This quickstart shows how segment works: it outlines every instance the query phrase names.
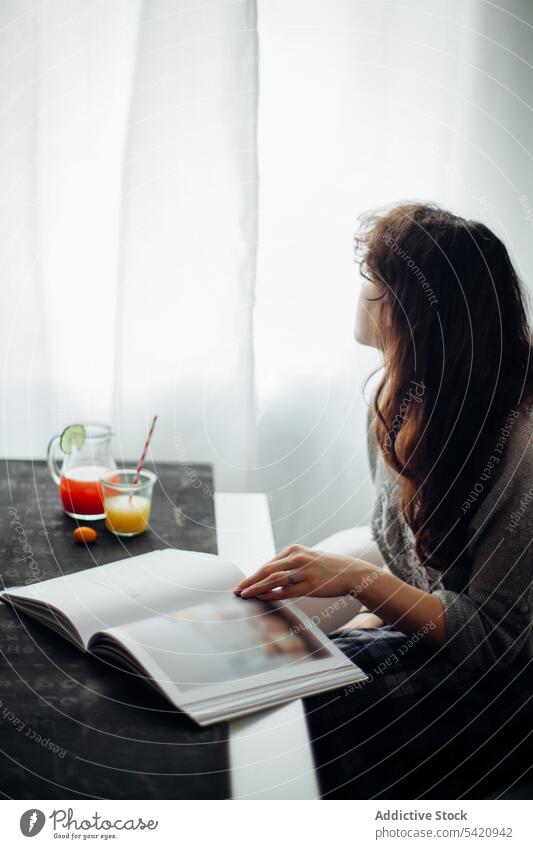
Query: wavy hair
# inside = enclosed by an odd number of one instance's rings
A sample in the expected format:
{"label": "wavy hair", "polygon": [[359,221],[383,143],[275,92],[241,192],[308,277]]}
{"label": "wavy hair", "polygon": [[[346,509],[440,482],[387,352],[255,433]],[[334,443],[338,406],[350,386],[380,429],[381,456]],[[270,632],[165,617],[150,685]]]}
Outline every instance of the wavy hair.
{"label": "wavy hair", "polygon": [[503,242],[484,224],[462,218],[432,204],[405,203],[383,212],[365,214],[355,237],[356,257],[363,275],[382,284],[379,327],[385,367],[374,398],[375,433],[386,463],[397,475],[402,512],[415,537],[417,554],[422,562],[442,571],[466,556],[467,527],[478,504],[471,510],[461,510],[495,451],[500,431],[510,413],[531,399],[533,388],[530,332],[519,279]]}

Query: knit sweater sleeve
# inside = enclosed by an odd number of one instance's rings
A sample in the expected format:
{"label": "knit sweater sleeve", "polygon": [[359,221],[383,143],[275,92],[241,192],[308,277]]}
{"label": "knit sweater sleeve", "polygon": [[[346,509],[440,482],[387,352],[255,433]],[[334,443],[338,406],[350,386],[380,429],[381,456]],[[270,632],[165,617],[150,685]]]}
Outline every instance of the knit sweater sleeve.
{"label": "knit sweater sleeve", "polygon": [[508,665],[524,650],[531,655],[533,592],[533,463],[531,447],[531,429],[517,426],[508,455],[498,470],[497,478],[471,523],[469,549],[472,560],[470,579],[466,591],[459,593],[440,588],[434,592],[442,601],[445,612],[447,635],[446,651],[454,662],[483,671],[496,666],[501,668]]}

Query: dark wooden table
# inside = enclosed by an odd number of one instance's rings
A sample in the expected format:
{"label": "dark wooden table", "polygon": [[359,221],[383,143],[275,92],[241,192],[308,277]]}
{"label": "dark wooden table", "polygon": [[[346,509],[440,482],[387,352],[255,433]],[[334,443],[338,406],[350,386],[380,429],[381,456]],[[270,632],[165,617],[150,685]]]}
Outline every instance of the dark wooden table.
{"label": "dark wooden table", "polygon": [[[27,617],[21,619],[0,603],[0,793],[9,798],[148,798],[205,799],[226,798],[230,796],[226,724],[201,729],[156,693],[83,653]],[[208,465],[186,466],[162,463],[154,469],[159,479],[155,489],[150,530],[134,539],[117,539],[103,529],[103,521],[93,525],[100,532],[96,543],[91,548],[75,543],[71,534],[77,523],[63,514],[58,494],[43,462],[3,461],[0,510],[0,574],[4,588],[43,580],[164,547],[172,547],[216,553],[212,471]]]}

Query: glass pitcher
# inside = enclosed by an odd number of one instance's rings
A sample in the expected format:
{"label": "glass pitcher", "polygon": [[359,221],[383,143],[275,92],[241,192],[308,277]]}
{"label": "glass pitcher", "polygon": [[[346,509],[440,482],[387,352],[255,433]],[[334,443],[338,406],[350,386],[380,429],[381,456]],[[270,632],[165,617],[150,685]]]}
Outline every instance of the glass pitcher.
{"label": "glass pitcher", "polygon": [[113,435],[111,427],[107,424],[89,423],[84,425],[85,437],[81,444],[72,444],[67,454],[60,447],[61,436],[54,436],[49,443],[47,455],[48,468],[54,481],[59,487],[59,492],[65,513],[75,519],[96,520],[105,518],[100,479],[110,471],[117,467],[111,453],[111,439]]}

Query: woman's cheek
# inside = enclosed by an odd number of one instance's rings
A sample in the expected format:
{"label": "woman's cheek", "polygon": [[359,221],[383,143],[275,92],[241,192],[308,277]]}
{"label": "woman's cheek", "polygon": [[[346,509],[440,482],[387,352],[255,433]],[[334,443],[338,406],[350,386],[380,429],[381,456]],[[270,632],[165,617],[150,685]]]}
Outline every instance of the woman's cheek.
{"label": "woman's cheek", "polygon": [[383,347],[383,332],[382,319],[384,302],[385,288],[381,283],[365,279],[361,287],[356,313],[354,336],[359,343],[380,349]]}
{"label": "woman's cheek", "polygon": [[354,334],[356,341],[366,346],[379,347],[379,330],[377,322],[377,315],[379,307],[379,302],[366,298],[362,292],[359,298],[356,311]]}
{"label": "woman's cheek", "polygon": [[354,337],[357,342],[364,345],[368,343],[368,316],[362,302],[361,296],[357,304],[354,329]]}

